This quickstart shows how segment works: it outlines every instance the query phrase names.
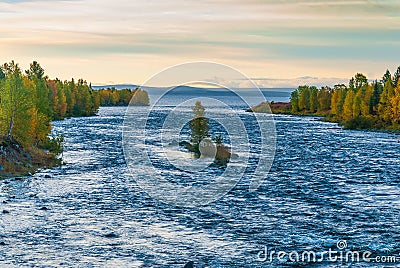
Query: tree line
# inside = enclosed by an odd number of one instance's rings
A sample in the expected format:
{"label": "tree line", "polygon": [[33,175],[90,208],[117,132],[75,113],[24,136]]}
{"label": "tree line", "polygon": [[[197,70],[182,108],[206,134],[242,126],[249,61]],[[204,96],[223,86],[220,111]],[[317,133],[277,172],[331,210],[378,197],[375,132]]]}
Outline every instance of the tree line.
{"label": "tree line", "polygon": [[114,87],[110,88],[104,89],[99,89],[100,101],[100,106],[128,106],[131,101],[131,105],[141,105],[145,106],[149,105],[149,98],[148,93],[144,90],[137,88],[133,90],[127,89],[118,90]]}
{"label": "tree line", "polygon": [[334,122],[338,122],[347,128],[356,129],[365,129],[369,128],[384,129],[400,129],[400,68],[399,66],[393,76],[388,69],[380,81],[369,82],[365,75],[358,73],[350,80],[348,85],[340,84],[333,87],[334,88],[326,87],[318,88],[314,86],[299,86],[291,95],[291,113],[296,114],[307,114],[326,115],[327,120]]}
{"label": "tree line", "polygon": [[100,103],[100,96],[98,92],[92,89],[88,83],[80,78],[77,82],[73,79],[69,81],[61,81],[58,79],[50,79],[46,76],[43,68],[35,61],[30,64],[30,68],[23,72],[17,63],[12,62],[3,64],[0,68],[0,137],[7,139],[13,139],[26,146],[39,146],[44,145],[49,142],[49,135],[51,131],[51,120],[60,120],[66,117],[83,116],[87,116],[94,115],[98,110]]}

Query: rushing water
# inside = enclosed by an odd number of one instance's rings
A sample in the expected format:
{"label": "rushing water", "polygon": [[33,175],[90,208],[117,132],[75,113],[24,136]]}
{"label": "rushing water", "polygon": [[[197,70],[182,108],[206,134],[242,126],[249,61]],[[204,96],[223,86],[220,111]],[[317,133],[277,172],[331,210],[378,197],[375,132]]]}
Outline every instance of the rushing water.
{"label": "rushing water", "polygon": [[[347,250],[370,251],[375,255],[398,255],[400,251],[400,157],[399,138],[392,134],[341,130],[336,124],[321,122],[312,117],[276,116],[277,149],[274,163],[262,186],[256,192],[249,192],[245,182],[241,182],[223,198],[206,206],[194,208],[181,208],[168,205],[153,199],[140,189],[130,175],[124,157],[121,143],[124,108],[101,108],[97,117],[68,119],[54,123],[55,131],[64,133],[66,140],[63,158],[67,165],[49,170],[43,170],[28,178],[0,181],[0,212],[6,209],[9,213],[0,213],[0,267],[183,267],[187,261],[193,260],[196,267],[270,267],[283,266],[286,260],[261,263],[256,255],[266,247],[270,250],[297,251],[311,250],[319,252],[336,249],[338,240],[347,240]],[[349,263],[335,263],[324,260],[313,267],[349,267]],[[377,264],[353,263],[351,267],[373,267]],[[299,268],[301,262],[292,264]]]}

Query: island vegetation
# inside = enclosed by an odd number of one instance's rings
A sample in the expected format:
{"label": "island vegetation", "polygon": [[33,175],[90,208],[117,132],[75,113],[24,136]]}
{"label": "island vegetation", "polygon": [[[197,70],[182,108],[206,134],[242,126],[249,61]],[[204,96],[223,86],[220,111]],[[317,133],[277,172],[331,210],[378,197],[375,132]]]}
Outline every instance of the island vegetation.
{"label": "island vegetation", "polygon": [[[296,90],[292,92],[290,103],[286,105],[279,103],[262,103],[249,109],[248,111],[259,112],[265,112],[266,109],[275,113],[284,113],[298,115],[308,115],[323,116],[325,121],[336,122],[348,129],[371,129],[400,130],[400,66],[393,76],[388,69],[380,81],[375,80],[370,83],[365,75],[358,73],[350,80],[348,85],[340,84],[333,87],[323,87],[319,88],[307,85],[299,86]],[[269,104],[271,108],[267,107]]]}
{"label": "island vegetation", "polygon": [[110,89],[95,90],[84,79],[74,80],[74,79],[62,81],[58,79],[50,79],[38,62],[33,61],[28,70],[22,71],[17,63],[11,61],[0,66],[0,177],[7,177],[30,173],[42,167],[50,167],[61,163],[59,156],[62,151],[63,136],[57,136],[51,135],[52,126],[50,122],[70,117],[91,116],[96,114],[100,106],[113,106],[128,105],[132,98],[133,105],[149,105],[149,98],[147,92],[140,89],[131,90],[127,89],[122,90]]}
{"label": "island vegetation", "polygon": [[180,142],[180,145],[184,147],[189,151],[193,153],[197,157],[201,157],[214,158],[214,163],[218,165],[225,166],[229,161],[232,156],[232,154],[227,146],[223,144],[223,139],[221,135],[216,136],[211,138],[209,131],[210,130],[208,118],[205,115],[205,109],[201,102],[197,101],[193,108],[194,117],[190,122],[190,127],[191,135],[190,142],[186,141]]}

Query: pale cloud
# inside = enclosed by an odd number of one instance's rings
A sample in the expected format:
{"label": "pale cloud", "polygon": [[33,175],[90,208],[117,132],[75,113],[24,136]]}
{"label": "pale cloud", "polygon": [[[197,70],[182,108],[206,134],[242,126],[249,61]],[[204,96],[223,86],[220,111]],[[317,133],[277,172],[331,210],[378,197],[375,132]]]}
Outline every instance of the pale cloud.
{"label": "pale cloud", "polygon": [[[211,1],[175,0],[171,1],[107,0],[80,0],[58,1],[32,0],[28,1],[0,1],[0,61],[14,59],[26,66],[33,60],[38,60],[50,72],[62,77],[81,76],[98,83],[104,83],[108,81],[140,83],[162,68],[187,61],[208,60],[229,64],[251,76],[272,77],[276,79],[259,81],[263,86],[288,85],[287,77],[317,76],[322,77],[343,77],[347,79],[359,70],[373,76],[382,74],[387,67],[396,68],[396,57],[400,40],[400,18],[397,11],[400,7],[400,1],[351,1],[289,0]],[[315,84],[336,83],[336,79],[318,78]],[[108,66],[130,68],[130,72],[118,68],[108,69]]]}

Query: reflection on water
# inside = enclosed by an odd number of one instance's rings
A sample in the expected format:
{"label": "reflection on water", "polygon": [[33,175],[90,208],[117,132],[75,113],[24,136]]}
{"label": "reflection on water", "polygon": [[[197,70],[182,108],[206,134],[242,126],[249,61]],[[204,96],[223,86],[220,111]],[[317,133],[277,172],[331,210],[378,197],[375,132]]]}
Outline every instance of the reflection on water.
{"label": "reflection on water", "polygon": [[[339,239],[347,240],[349,248],[356,250],[369,250],[378,254],[400,253],[400,199],[399,195],[400,153],[398,139],[393,134],[350,131],[343,131],[334,124],[320,122],[311,117],[276,116],[277,138],[277,152],[271,172],[265,175],[265,183],[255,192],[248,192],[248,183],[244,180],[220,200],[205,207],[186,209],[169,206],[152,199],[138,187],[128,173],[121,146],[121,133],[124,108],[101,108],[98,117],[69,119],[55,123],[55,131],[64,133],[66,137],[64,157],[67,165],[50,170],[44,170],[25,180],[8,180],[0,182],[0,211],[7,210],[10,214],[0,214],[0,266],[76,267],[182,267],[189,260],[193,260],[197,267],[268,267],[268,263],[257,263],[257,253],[266,246],[287,251],[311,249],[317,251],[334,247]],[[319,266],[333,267],[333,263],[323,263]],[[369,267],[367,263],[355,267]]]}

